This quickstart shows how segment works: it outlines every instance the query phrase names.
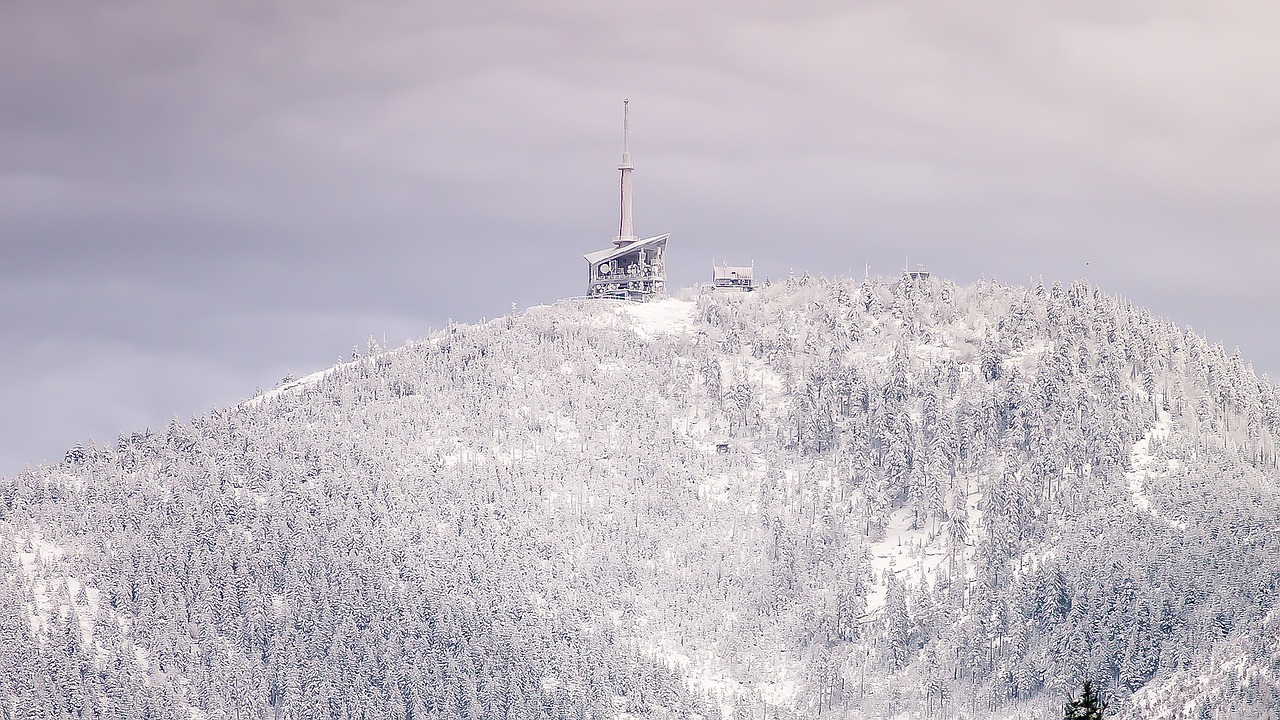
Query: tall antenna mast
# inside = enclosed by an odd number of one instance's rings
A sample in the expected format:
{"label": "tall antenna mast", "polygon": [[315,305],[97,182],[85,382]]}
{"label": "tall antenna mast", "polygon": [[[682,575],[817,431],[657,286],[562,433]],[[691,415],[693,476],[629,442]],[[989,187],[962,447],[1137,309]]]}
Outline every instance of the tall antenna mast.
{"label": "tall antenna mast", "polygon": [[634,235],[632,213],[632,186],[631,173],[635,167],[631,161],[629,150],[629,99],[624,99],[624,148],[622,156],[622,161],[618,167],[621,172],[620,201],[620,223],[618,236],[613,243],[619,247],[635,242],[638,238]]}

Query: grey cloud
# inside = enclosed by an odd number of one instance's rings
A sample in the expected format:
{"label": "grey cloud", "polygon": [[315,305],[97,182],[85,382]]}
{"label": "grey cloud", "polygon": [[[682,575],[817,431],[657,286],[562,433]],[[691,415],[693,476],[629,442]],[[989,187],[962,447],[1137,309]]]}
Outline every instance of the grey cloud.
{"label": "grey cloud", "polygon": [[[580,292],[580,254],[606,241],[614,225],[621,97],[633,97],[637,227],[641,232],[671,232],[672,281],[686,286],[704,278],[710,259],[751,260],[772,278],[796,271],[896,273],[908,256],[958,281],[1088,278],[1244,350],[1260,369],[1280,369],[1280,349],[1258,308],[1276,305],[1278,290],[1239,278],[1276,260],[1280,99],[1280,16],[1257,3],[729,3],[552,3],[126,2],[88,6],[57,1],[8,5],[0,38],[0,339],[74,353],[77,365],[17,354],[2,385],[7,435],[0,454],[20,462],[29,447],[62,447],[88,427],[69,422],[62,433],[51,418],[96,414],[133,422],[233,401],[286,366],[299,373],[329,364],[357,338],[476,318]],[[54,379],[80,388],[63,396],[40,438],[16,427],[49,396],[20,389]],[[200,372],[134,372],[166,363]],[[115,395],[90,392],[98,381],[112,383]]]}

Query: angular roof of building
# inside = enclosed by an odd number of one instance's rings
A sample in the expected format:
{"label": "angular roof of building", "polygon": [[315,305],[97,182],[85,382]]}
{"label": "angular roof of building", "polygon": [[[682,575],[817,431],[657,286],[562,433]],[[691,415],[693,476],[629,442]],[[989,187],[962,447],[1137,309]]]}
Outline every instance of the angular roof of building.
{"label": "angular roof of building", "polygon": [[639,240],[620,247],[612,248],[589,253],[583,256],[589,264],[603,263],[628,254],[643,247],[662,244],[666,242],[669,237],[670,233],[655,236]]}

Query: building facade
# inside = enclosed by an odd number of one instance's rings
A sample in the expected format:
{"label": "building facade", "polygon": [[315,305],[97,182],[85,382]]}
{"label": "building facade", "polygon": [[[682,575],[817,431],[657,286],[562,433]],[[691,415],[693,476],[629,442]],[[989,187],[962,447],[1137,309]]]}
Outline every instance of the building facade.
{"label": "building facade", "polygon": [[632,183],[631,174],[634,169],[629,152],[629,100],[624,100],[624,148],[621,162],[618,167],[621,174],[619,230],[613,241],[613,247],[585,254],[584,258],[588,264],[588,285],[586,294],[587,298],[611,298],[643,302],[665,296],[666,290],[665,255],[669,233],[642,239],[634,233],[632,213]]}

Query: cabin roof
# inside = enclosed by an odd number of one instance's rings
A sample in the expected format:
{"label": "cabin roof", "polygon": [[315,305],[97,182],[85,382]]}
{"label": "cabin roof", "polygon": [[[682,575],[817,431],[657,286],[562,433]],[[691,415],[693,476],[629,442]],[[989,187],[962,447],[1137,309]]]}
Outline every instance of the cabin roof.
{"label": "cabin roof", "polygon": [[583,256],[589,264],[593,265],[624,256],[647,246],[659,245],[666,242],[670,234],[668,233],[639,240],[621,247],[607,249],[589,253]]}

